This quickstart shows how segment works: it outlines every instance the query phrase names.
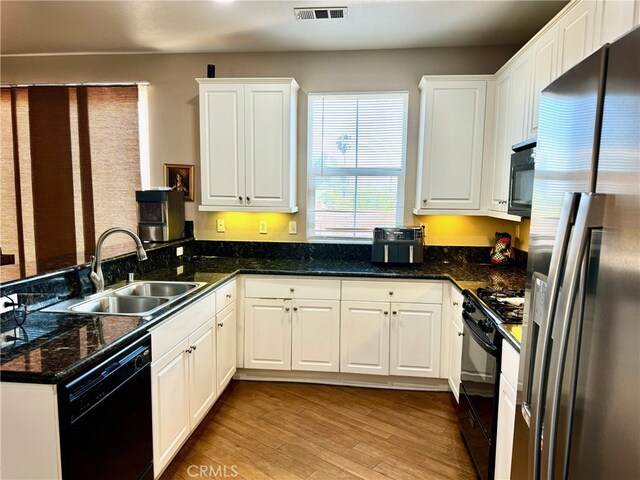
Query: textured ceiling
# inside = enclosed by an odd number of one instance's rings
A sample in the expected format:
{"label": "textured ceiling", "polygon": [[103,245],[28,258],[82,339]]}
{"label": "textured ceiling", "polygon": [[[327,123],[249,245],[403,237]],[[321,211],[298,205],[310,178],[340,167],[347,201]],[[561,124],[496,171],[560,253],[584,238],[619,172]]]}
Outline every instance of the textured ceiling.
{"label": "textured ceiling", "polygon": [[[308,1],[260,1],[238,0],[232,2],[198,1],[19,1],[1,0],[0,50],[1,54],[118,53],[132,52],[165,53],[352,50],[501,45],[523,45],[565,5],[567,1],[488,0],[408,1],[396,0]],[[348,6],[348,18],[344,20],[296,21],[293,8],[312,6]]]}

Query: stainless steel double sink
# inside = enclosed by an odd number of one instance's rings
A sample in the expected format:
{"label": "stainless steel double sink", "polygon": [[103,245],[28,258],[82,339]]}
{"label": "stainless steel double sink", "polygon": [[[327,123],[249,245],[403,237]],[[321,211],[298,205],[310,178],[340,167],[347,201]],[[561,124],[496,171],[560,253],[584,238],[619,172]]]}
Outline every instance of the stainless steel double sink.
{"label": "stainless steel double sink", "polygon": [[86,298],[78,298],[65,301],[44,309],[41,311],[63,313],[132,316],[147,316],[161,308],[179,300],[187,294],[203,287],[206,283],[200,282],[139,281],[135,281],[120,287],[113,288]]}

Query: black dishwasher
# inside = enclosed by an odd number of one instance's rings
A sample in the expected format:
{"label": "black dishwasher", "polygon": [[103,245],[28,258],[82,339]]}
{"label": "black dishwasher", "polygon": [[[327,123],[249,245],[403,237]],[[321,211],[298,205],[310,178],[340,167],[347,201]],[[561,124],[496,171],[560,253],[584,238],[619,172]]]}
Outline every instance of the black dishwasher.
{"label": "black dishwasher", "polygon": [[64,479],[119,479],[126,480],[153,479],[153,463],[151,405],[151,386],[150,367],[151,355],[150,334],[141,339],[67,383],[60,386],[59,395],[60,428],[62,471]]}

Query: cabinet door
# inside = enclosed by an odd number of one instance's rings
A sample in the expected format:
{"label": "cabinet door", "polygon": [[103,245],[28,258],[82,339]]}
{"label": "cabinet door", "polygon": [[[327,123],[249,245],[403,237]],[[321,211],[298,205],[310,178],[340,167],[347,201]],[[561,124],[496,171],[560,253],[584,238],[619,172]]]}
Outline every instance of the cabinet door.
{"label": "cabinet door", "polygon": [[510,114],[510,102],[512,78],[511,79],[512,70],[509,68],[502,72],[496,81],[495,102],[494,159],[492,173],[492,184],[491,193],[490,210],[505,212],[507,205],[507,196],[511,149],[509,144]]}
{"label": "cabinet door", "polygon": [[460,314],[451,309],[451,321],[449,324],[448,328],[450,328],[450,340],[451,344],[450,349],[450,369],[449,384],[457,402],[459,401],[459,392],[461,376],[462,351],[463,343],[463,329],[454,318]]}
{"label": "cabinet door", "polygon": [[216,343],[217,347],[216,351],[217,357],[217,395],[219,396],[226,387],[235,373],[236,369],[236,351],[237,341],[236,336],[237,320],[235,302],[228,306],[216,316]]}
{"label": "cabinet door", "polygon": [[363,302],[343,301],[341,305],[340,372],[344,372],[383,375],[389,375],[389,330],[390,304],[379,302]]}
{"label": "cabinet door", "polygon": [[151,366],[152,388],[153,449],[154,453],[154,472],[157,477],[180,447],[189,434],[190,430],[190,416],[189,395],[188,340],[186,339]]}
{"label": "cabinet door", "polygon": [[205,415],[215,400],[216,396],[216,344],[214,322],[210,320],[189,337],[189,366],[191,426],[192,430]]}
{"label": "cabinet door", "polygon": [[533,44],[531,48],[532,52],[532,77],[531,86],[532,90],[531,101],[531,136],[537,135],[539,116],[539,104],[541,91],[549,85],[557,77],[557,25],[554,25]]}
{"label": "cabinet door", "polygon": [[496,443],[495,479],[509,479],[511,474],[512,449],[516,411],[516,392],[501,373],[500,378],[498,413]]}
{"label": "cabinet door", "polygon": [[598,48],[606,43],[610,43],[634,27],[634,8],[639,15],[640,13],[640,2],[625,0],[599,0],[596,6],[596,16],[594,50]]}
{"label": "cabinet door", "polygon": [[291,345],[290,302],[279,299],[245,299],[245,368],[284,370],[291,370]]}
{"label": "cabinet door", "polygon": [[579,3],[558,21],[558,27],[558,77],[577,64],[593,51],[594,29],[594,20],[596,7],[595,2],[586,0]]}
{"label": "cabinet door", "polygon": [[484,129],[486,88],[486,81],[426,81],[423,92],[425,99],[422,115],[424,116],[419,162],[423,162],[419,182],[419,189],[416,208],[426,210],[449,209],[474,210],[479,209]]}
{"label": "cabinet door", "polygon": [[292,303],[293,307],[292,322],[292,370],[298,370],[339,372],[340,345],[340,302],[325,300],[294,300]]}
{"label": "cabinet door", "polygon": [[441,305],[425,304],[413,304],[391,303],[390,355],[390,362],[389,371],[390,375],[425,377],[439,377],[440,371],[440,348],[441,326]]}
{"label": "cabinet door", "polygon": [[232,84],[208,84],[200,86],[200,129],[201,155],[202,205],[219,206],[235,206],[244,205],[245,187],[245,156],[244,145],[245,141],[244,122],[244,86]]}
{"label": "cabinet door", "polygon": [[290,164],[293,152],[291,150],[292,131],[291,98],[291,86],[274,84],[246,84],[245,89],[246,182],[247,207],[289,207],[291,183],[292,182]]}
{"label": "cabinet door", "polygon": [[511,70],[512,82],[509,111],[510,122],[509,147],[511,154],[511,147],[515,144],[522,142],[530,138],[529,135],[530,130],[529,125],[529,112],[531,87],[531,54],[529,49],[520,55],[515,61]]}

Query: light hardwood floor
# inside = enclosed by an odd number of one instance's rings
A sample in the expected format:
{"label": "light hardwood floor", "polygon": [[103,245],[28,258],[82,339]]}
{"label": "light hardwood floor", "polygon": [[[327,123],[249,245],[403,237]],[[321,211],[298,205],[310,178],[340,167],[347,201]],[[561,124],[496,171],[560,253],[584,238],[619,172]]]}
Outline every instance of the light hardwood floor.
{"label": "light hardwood floor", "polygon": [[191,480],[195,478],[223,478],[226,469],[226,478],[248,479],[311,479],[315,480],[356,479],[476,479],[475,474],[459,434],[452,394],[288,383],[233,381],[164,473],[162,480]]}

